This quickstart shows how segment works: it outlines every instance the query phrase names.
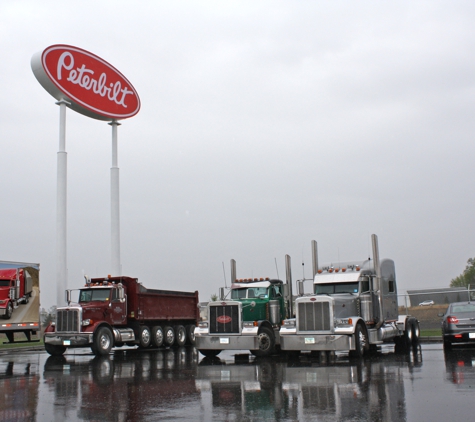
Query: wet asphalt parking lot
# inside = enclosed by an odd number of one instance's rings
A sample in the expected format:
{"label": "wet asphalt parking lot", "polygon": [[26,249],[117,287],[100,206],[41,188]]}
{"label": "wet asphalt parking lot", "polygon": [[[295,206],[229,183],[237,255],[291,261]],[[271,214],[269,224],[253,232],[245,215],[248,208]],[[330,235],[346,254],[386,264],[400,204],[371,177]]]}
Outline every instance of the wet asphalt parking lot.
{"label": "wet asphalt parking lot", "polygon": [[0,421],[195,421],[257,421],[262,420],[297,421],[472,421],[475,413],[475,348],[461,346],[445,354],[440,343],[426,343],[398,355],[392,346],[384,346],[380,353],[362,360],[349,359],[347,355],[326,356],[303,354],[296,360],[278,356],[264,359],[224,351],[215,359],[204,358],[192,347],[151,351],[119,350],[106,357],[94,357],[88,349],[69,350],[63,357],[51,357],[43,351],[10,351],[0,353]]}

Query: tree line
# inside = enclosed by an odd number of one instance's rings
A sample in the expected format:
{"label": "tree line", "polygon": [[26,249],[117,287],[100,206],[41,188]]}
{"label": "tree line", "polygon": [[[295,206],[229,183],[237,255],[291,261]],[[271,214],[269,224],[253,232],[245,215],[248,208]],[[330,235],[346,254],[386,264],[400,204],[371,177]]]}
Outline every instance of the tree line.
{"label": "tree line", "polygon": [[471,284],[471,289],[475,289],[475,258],[468,259],[466,267],[462,274],[451,280],[450,287],[467,287]]}

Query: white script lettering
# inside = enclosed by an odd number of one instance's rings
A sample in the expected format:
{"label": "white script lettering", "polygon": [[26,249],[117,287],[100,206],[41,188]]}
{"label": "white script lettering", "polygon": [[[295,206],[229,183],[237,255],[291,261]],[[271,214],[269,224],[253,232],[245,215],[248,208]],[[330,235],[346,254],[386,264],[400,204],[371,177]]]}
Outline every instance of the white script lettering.
{"label": "white script lettering", "polygon": [[[123,88],[120,81],[112,82],[107,87],[107,75],[103,72],[97,80],[93,78],[94,72],[93,70],[87,69],[85,63],[80,67],[73,69],[74,65],[74,56],[69,52],[63,52],[58,60],[57,69],[57,79],[62,80],[62,69],[69,71],[66,80],[87,90],[91,90],[102,97],[106,97],[111,101],[126,108],[128,107],[125,103],[126,96],[135,93],[131,90],[129,90],[127,86]],[[70,63],[66,64],[67,59],[69,59]]]}

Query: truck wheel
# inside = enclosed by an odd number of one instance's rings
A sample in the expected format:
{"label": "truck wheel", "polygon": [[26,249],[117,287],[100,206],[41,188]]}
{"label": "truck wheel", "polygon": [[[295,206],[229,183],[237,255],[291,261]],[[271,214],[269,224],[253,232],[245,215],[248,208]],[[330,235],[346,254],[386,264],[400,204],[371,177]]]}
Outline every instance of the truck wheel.
{"label": "truck wheel", "polygon": [[221,351],[222,350],[199,350],[200,353],[206,357],[208,357],[212,358],[217,356]]}
{"label": "truck wheel", "polygon": [[46,343],[45,346],[45,350],[52,356],[61,356],[65,353],[66,349],[66,347],[58,345],[53,345]]}
{"label": "truck wheel", "polygon": [[412,322],[413,323],[412,327],[413,329],[412,336],[413,344],[417,344],[419,343],[420,333],[420,329],[419,322],[414,318]]}
{"label": "truck wheel", "polygon": [[171,346],[174,344],[175,340],[175,333],[172,327],[168,326],[167,325],[164,329],[165,339],[165,345],[167,346]]}
{"label": "truck wheel", "polygon": [[358,324],[356,325],[355,334],[355,350],[350,351],[350,356],[352,357],[361,358],[364,356],[367,346],[367,339],[366,334],[364,330],[361,325],[362,324]]}
{"label": "truck wheel", "polygon": [[105,355],[109,354],[113,345],[113,337],[112,333],[109,328],[105,327],[100,327],[97,331],[94,336],[93,343],[94,343],[91,349],[96,355]]}
{"label": "truck wheel", "polygon": [[185,327],[182,325],[175,326],[176,345],[179,346],[184,346],[186,342],[186,336],[187,338]]}
{"label": "truck wheel", "polygon": [[5,316],[4,314],[4,319],[10,319],[13,313],[13,307],[12,302],[9,302],[7,306]]}
{"label": "truck wheel", "polygon": [[256,356],[262,357],[263,356],[267,356],[271,355],[274,351],[275,347],[275,338],[273,330],[267,327],[262,327],[258,335],[258,339],[259,349],[257,350],[251,350],[251,353]]}
{"label": "truck wheel", "polygon": [[162,327],[160,326],[156,326],[152,328],[152,342],[154,346],[159,348],[163,346],[164,342],[164,332]]}
{"label": "truck wheel", "polygon": [[411,346],[413,342],[413,326],[412,319],[407,319],[406,322],[406,327],[404,333],[404,341],[405,345],[407,348]]}
{"label": "truck wheel", "polygon": [[139,347],[142,348],[147,348],[150,346],[151,342],[151,338],[152,338],[150,329],[146,326],[141,326],[139,330]]}
{"label": "truck wheel", "polygon": [[196,343],[196,340],[194,332],[195,328],[195,325],[191,324],[186,326],[187,336],[187,344],[193,345],[193,347]]}

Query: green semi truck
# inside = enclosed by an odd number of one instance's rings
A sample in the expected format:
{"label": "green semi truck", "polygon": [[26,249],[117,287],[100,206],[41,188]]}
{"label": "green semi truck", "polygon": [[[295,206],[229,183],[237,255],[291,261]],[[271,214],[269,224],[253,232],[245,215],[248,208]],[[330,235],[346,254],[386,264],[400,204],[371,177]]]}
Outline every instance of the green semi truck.
{"label": "green semi truck", "polygon": [[279,279],[259,278],[237,279],[236,274],[236,261],[231,259],[231,274],[232,284],[226,298],[224,294],[224,288],[220,288],[220,299],[207,304],[206,320],[201,320],[195,330],[196,348],[204,355],[209,357],[216,356],[223,350],[248,350],[256,356],[268,356],[275,352],[276,348],[280,347],[280,337],[279,333],[283,320],[292,316],[292,298],[290,258],[287,254],[285,258],[286,276],[286,283]]}

